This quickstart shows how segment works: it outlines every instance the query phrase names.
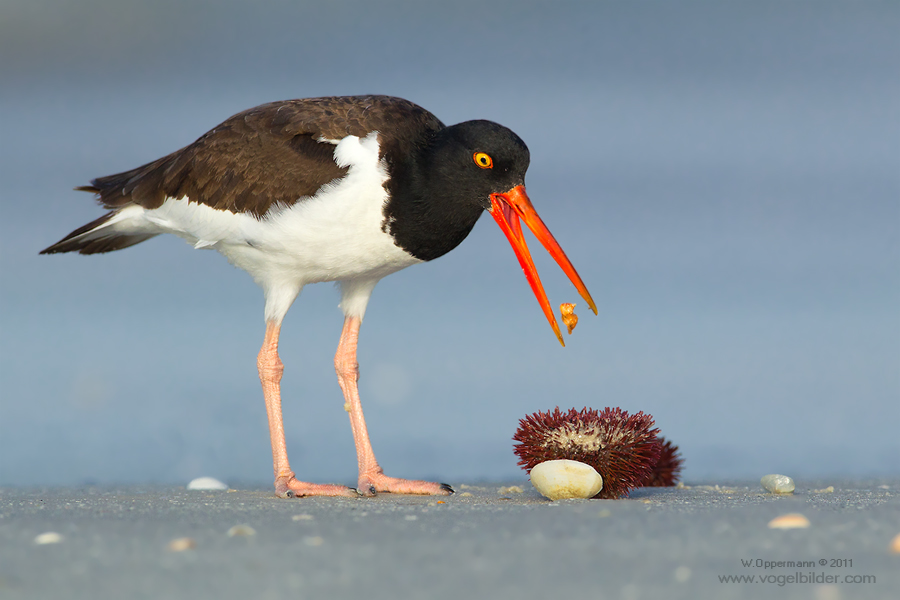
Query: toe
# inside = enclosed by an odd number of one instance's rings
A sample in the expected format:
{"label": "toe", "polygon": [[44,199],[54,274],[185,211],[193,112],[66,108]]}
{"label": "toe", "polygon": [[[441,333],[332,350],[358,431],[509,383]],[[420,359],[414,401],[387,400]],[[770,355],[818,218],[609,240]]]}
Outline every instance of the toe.
{"label": "toe", "polygon": [[287,499],[296,497],[315,496],[327,496],[358,497],[359,495],[355,489],[344,486],[329,484],[317,484],[300,481],[293,477],[279,477],[275,483],[275,490],[278,497]]}
{"label": "toe", "polygon": [[385,476],[382,472],[361,478],[359,489],[369,489],[372,493],[379,492],[384,492],[398,494],[425,495],[449,495],[454,493],[451,487],[446,484],[424,481],[403,479]]}

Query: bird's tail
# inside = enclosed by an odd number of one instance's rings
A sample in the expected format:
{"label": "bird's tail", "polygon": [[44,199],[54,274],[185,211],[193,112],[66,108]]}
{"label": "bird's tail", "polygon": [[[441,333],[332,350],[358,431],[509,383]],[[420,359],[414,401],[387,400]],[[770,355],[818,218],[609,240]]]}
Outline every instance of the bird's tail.
{"label": "bird's tail", "polygon": [[[92,254],[109,252],[122,249],[137,244],[155,236],[159,232],[149,232],[142,224],[138,215],[144,211],[142,207],[132,204],[111,210],[101,217],[73,231],[58,242],[41,251],[40,254],[66,253],[76,251],[82,254]],[[75,188],[80,191],[99,193],[100,189],[92,185]]]}

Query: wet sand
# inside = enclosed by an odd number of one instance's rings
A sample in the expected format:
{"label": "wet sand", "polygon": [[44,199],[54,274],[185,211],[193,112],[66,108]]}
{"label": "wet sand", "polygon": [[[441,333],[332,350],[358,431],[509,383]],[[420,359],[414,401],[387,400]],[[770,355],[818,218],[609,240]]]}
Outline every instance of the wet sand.
{"label": "wet sand", "polygon": [[[766,492],[754,481],[637,490],[628,499],[547,501],[525,481],[453,485],[458,493],[446,498],[383,495],[366,499],[277,499],[268,487],[212,492],[169,487],[0,488],[0,598],[593,598],[814,598],[819,599],[896,598],[900,592],[900,554],[890,552],[891,540],[900,533],[900,480],[798,480],[795,494],[780,497]],[[810,520],[807,528],[781,530],[767,527],[772,518],[798,512]],[[744,582],[722,582],[727,576],[745,576]]]}

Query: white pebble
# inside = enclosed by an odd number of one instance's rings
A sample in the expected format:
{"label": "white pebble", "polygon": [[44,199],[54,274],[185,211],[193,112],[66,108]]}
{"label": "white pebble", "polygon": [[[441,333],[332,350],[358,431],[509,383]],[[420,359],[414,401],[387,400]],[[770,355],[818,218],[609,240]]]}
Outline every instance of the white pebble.
{"label": "white pebble", "polygon": [[40,545],[52,544],[61,543],[63,540],[63,536],[56,532],[47,532],[40,534],[34,538],[34,543]]}
{"label": "white pebble", "polygon": [[227,490],[228,486],[224,483],[212,477],[201,477],[192,480],[187,487],[188,490]]}
{"label": "white pebble", "polygon": [[591,498],[601,491],[603,484],[602,478],[592,466],[580,462],[569,460],[553,460],[540,463],[531,470],[531,481],[533,486],[543,495],[551,500],[574,498]]}
{"label": "white pebble", "polygon": [[785,494],[793,493],[795,486],[793,479],[787,476],[778,474],[770,474],[762,477],[760,481],[763,488],[772,493]]}

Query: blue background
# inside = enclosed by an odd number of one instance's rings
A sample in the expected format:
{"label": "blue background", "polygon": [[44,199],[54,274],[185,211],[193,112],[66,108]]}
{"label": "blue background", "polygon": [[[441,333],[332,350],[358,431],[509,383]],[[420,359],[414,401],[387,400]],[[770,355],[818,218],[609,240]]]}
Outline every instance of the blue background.
{"label": "blue background", "polygon": [[[428,108],[446,123],[485,117],[509,126],[529,144],[533,159],[526,183],[532,200],[592,291],[601,313],[595,318],[539,244],[531,245],[553,305],[576,300],[581,322],[563,350],[553,337],[502,233],[486,216],[458,249],[437,261],[405,270],[378,284],[360,336],[361,392],[376,453],[388,474],[450,481],[520,477],[510,441],[520,418],[536,410],[589,406],[648,411],[686,456],[686,480],[749,477],[782,471],[796,478],[900,474],[900,7],[897,3],[763,2],[182,2],[6,0],[0,8],[0,485],[184,482],[201,474],[258,485],[272,481],[267,424],[254,361],[263,336],[262,295],[251,280],[212,251],[195,251],[177,238],[163,237],[104,256],[38,256],[38,251],[103,213],[87,194],[70,191],[96,177],[132,168],[184,146],[235,112],[276,99],[364,93],[400,95]],[[332,362],[342,322],[337,291],[328,284],[307,287],[286,318],[282,334],[284,411],[290,456],[298,476],[317,481],[355,482],[356,456]]]}

